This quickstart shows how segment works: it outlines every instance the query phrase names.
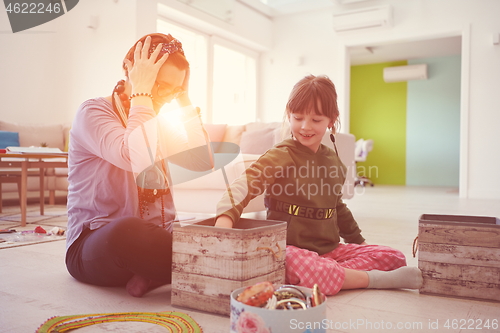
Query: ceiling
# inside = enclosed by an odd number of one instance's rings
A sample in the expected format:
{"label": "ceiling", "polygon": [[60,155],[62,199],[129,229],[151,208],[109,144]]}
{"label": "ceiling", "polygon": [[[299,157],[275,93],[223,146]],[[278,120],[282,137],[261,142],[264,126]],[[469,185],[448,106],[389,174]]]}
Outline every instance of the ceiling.
{"label": "ceiling", "polygon": [[[373,45],[367,45],[349,48],[350,61],[352,65],[358,65],[414,59],[457,55],[461,53],[461,36],[454,36],[452,37],[437,38],[425,40],[405,41]],[[272,16],[278,16],[295,14],[307,11],[322,9],[346,8],[347,10],[353,6],[357,8],[374,5],[374,0],[259,0],[271,9]]]}
{"label": "ceiling", "polygon": [[268,6],[271,10],[272,16],[276,16],[292,14],[331,7],[333,6],[335,0],[259,0],[263,3]]}
{"label": "ceiling", "polygon": [[411,41],[377,45],[369,45],[349,48],[351,65],[360,65],[386,62],[424,58],[449,56],[461,54],[461,36],[454,36],[452,37],[440,38],[416,41]]}

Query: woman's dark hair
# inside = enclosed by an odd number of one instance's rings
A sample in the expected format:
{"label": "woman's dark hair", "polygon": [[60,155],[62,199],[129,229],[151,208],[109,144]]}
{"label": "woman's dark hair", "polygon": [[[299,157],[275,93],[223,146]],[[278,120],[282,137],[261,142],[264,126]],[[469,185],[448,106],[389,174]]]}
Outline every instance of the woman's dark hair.
{"label": "woman's dark hair", "polygon": [[[129,59],[133,64],[134,58],[134,54],[135,48],[138,42],[144,43],[145,39],[149,36],[151,37],[151,46],[156,47],[160,43],[167,44],[176,39],[169,34],[167,35],[160,33],[153,33],[144,36],[137,41],[130,49],[124,59]],[[185,57],[185,56],[183,51],[181,47],[178,51],[171,53],[165,63],[171,63],[176,67],[181,70],[185,70],[189,67],[189,63]],[[126,67],[124,61],[122,66],[125,71],[126,75],[128,75]],[[160,52],[157,61],[164,53],[165,52]],[[181,46],[181,43],[177,41],[178,45]]]}
{"label": "woman's dark hair", "polygon": [[290,95],[286,108],[286,115],[290,116],[290,115],[295,113],[300,114],[314,112],[319,115],[323,115],[331,119],[335,130],[339,125],[339,111],[337,103],[337,93],[333,82],[325,75],[320,76],[308,75],[295,84]]}

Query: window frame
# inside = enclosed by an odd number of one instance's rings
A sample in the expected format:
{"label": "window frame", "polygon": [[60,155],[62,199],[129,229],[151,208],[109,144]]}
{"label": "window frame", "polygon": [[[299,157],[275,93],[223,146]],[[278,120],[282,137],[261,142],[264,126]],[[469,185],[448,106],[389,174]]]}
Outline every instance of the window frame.
{"label": "window frame", "polygon": [[202,110],[202,113],[204,122],[211,124],[213,122],[214,114],[214,98],[213,94],[214,70],[215,65],[214,56],[214,46],[219,45],[242,54],[255,60],[255,116],[253,121],[258,121],[259,117],[259,113],[258,109],[260,97],[259,91],[260,67],[260,52],[218,35],[205,33],[195,28],[189,27],[182,23],[163,16],[158,16],[157,21],[157,31],[158,29],[158,22],[162,21],[168,24],[177,26],[182,29],[201,35],[206,39],[207,50],[206,59],[206,67],[207,71],[206,76],[206,86],[207,90],[206,101],[206,111]]}

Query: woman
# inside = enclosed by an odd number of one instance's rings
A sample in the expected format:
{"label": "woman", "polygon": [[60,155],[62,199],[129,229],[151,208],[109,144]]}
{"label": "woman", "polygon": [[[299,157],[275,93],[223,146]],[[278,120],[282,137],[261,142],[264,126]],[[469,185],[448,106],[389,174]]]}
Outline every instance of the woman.
{"label": "woman", "polygon": [[[197,110],[192,107],[188,94],[189,66],[183,52],[181,43],[170,35],[150,34],[142,38],[130,49],[123,62],[126,79],[119,81],[111,96],[92,99],[83,103],[76,114],[70,134],[69,163],[68,223],[66,265],[71,275],[81,282],[103,286],[124,286],[131,296],[140,297],[153,287],[170,283],[172,247],[171,224],[176,216],[170,188],[166,158],[175,155],[175,163],[197,170],[206,170],[212,167],[207,135],[202,126]],[[160,113],[160,108],[175,99],[181,107],[180,122],[173,124],[168,117]]]}

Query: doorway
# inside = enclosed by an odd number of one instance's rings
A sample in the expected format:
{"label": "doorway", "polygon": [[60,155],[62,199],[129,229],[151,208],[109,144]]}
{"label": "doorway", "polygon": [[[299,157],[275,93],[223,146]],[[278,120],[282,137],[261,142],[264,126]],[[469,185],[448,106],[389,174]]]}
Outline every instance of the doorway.
{"label": "doorway", "polygon": [[351,93],[350,89],[351,77],[350,71],[351,65],[359,63],[360,59],[366,63],[377,63],[389,61],[406,60],[418,58],[435,57],[450,55],[442,52],[447,47],[454,50],[454,54],[460,54],[461,81],[460,88],[460,110],[459,139],[460,143],[459,150],[459,197],[467,197],[468,189],[468,177],[467,173],[468,165],[468,121],[469,109],[468,105],[469,91],[470,28],[462,31],[455,31],[444,34],[423,36],[406,40],[395,40],[391,41],[385,40],[376,41],[374,40],[349,44],[344,44],[343,60],[341,74],[343,78],[344,86],[340,93],[344,100],[339,100],[339,106],[345,111],[341,120],[343,124],[343,131],[350,132],[350,99]]}

